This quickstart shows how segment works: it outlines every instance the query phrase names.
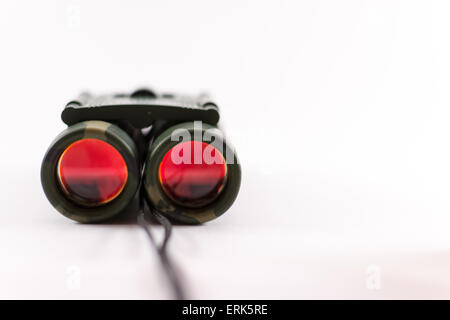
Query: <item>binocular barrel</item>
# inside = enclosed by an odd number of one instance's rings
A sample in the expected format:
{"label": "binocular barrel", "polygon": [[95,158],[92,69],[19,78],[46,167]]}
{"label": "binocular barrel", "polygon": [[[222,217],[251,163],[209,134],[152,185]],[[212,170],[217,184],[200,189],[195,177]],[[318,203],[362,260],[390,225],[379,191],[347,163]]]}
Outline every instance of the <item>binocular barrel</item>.
{"label": "binocular barrel", "polygon": [[[159,212],[175,222],[189,224],[203,223],[214,219],[227,211],[236,198],[240,187],[241,171],[236,154],[213,121],[202,122],[202,116],[215,116],[210,111],[196,110],[192,113],[184,109],[179,112],[181,120],[177,121],[176,114],[171,105],[156,101],[157,95],[150,96],[140,89],[138,96],[130,95],[131,103],[143,115],[139,116],[129,110],[130,100],[125,104],[114,104],[93,106],[89,96],[84,95],[82,102],[73,101],[69,103],[73,115],[66,116],[65,122],[70,123],[67,129],[58,135],[49,148],[41,165],[41,180],[44,191],[51,204],[61,213],[67,217],[83,223],[101,222],[116,216],[125,211],[141,195],[137,188],[142,185],[146,200]],[[160,114],[157,118],[143,119],[138,118],[151,114],[152,110]],[[152,124],[145,130],[135,124],[139,122],[143,124]],[[148,110],[144,112],[138,107],[141,105]]]}
{"label": "binocular barrel", "polygon": [[98,222],[108,219],[120,213],[132,201],[140,183],[140,167],[138,150],[135,143],[125,131],[116,125],[102,121],[85,121],[70,126],[60,134],[56,138],[50,146],[44,158],[41,168],[41,180],[44,191],[51,204],[61,213],[67,217],[83,223]]}
{"label": "binocular barrel", "polygon": [[143,181],[147,197],[157,210],[171,219],[182,223],[191,224],[203,223],[216,218],[225,212],[232,204],[236,198],[239,190],[241,178],[241,169],[234,151],[224,138],[222,133],[217,127],[203,123],[195,122],[185,122],[170,127],[163,132],[154,140],[148,154],[143,175]]}

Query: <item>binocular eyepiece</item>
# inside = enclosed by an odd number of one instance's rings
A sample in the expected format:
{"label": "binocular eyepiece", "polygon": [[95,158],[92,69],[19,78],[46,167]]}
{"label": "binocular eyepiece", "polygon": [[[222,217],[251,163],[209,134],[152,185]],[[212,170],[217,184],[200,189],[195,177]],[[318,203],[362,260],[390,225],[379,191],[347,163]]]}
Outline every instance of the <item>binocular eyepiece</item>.
{"label": "binocular eyepiece", "polygon": [[[85,93],[67,104],[60,117],[69,127],[58,135],[49,148],[42,163],[41,180],[44,191],[51,204],[61,213],[67,217],[83,223],[100,222],[111,218],[125,211],[136,198],[144,196],[151,206],[173,221],[180,223],[197,224],[212,220],[224,213],[234,203],[240,187],[241,171],[235,151],[227,142],[222,131],[218,129],[219,111],[216,104],[204,95],[193,97],[170,94],[157,94],[147,89],[142,89],[129,94],[94,96]],[[137,192],[141,186],[143,192]]]}

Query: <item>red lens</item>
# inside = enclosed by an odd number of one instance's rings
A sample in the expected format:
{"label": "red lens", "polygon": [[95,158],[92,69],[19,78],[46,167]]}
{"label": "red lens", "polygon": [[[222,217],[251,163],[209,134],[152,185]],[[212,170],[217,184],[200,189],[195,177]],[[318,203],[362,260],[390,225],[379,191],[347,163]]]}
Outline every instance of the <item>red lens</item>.
{"label": "red lens", "polygon": [[112,200],[117,197],[125,186],[128,176],[128,171],[126,163],[120,153],[111,145],[104,141],[96,139],[83,139],[75,142],[68,146],[59,159],[58,168],[58,175],[60,183],[67,195],[80,204],[90,206],[103,204]]}
{"label": "red lens", "polygon": [[179,205],[187,207],[202,207],[214,201],[223,189],[226,180],[227,172],[227,168],[225,160],[221,152],[209,144],[199,141],[186,141],[178,144],[167,152],[160,164],[159,171],[159,181],[166,195]]}

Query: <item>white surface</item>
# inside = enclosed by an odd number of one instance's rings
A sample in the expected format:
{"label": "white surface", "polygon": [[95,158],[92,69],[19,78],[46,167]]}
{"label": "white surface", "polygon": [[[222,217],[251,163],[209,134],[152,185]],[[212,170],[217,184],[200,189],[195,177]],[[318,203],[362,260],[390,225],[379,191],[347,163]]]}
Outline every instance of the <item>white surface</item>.
{"label": "white surface", "polygon": [[169,298],[169,293],[157,260],[143,232],[135,225],[78,225],[60,215],[48,203],[42,191],[39,178],[40,163],[50,142],[64,127],[58,115],[66,102],[85,88],[97,93],[129,90],[147,84],[159,89],[195,93],[208,89],[221,105],[223,124],[240,157],[243,168],[242,189],[234,206],[222,218],[200,227],[176,227],[169,251],[185,277],[191,298],[450,298],[450,148],[450,89],[450,3],[442,1],[329,1],[176,1],[88,1],[2,1],[0,8],[0,72],[2,123],[0,127],[1,155],[0,298]]}

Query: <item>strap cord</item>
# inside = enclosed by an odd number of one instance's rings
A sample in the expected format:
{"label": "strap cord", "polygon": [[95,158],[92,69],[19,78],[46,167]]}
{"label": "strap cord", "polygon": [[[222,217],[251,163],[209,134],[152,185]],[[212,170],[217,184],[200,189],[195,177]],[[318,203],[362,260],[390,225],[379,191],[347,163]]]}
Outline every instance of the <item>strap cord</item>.
{"label": "strap cord", "polygon": [[[147,202],[144,193],[145,191],[141,183],[140,190],[140,196],[139,194],[140,206],[139,213],[137,219],[138,224],[143,228],[155,249],[160,259],[161,264],[166,275],[168,281],[173,291],[174,299],[180,300],[184,300],[185,298],[184,290],[179,277],[167,252],[167,248],[172,232],[172,224],[167,218],[159,213],[156,209],[151,207]],[[145,217],[147,212],[149,216],[153,218],[164,227],[164,237],[162,243],[158,245],[155,238],[150,229],[150,224]],[[146,211],[146,206],[148,211]]]}

